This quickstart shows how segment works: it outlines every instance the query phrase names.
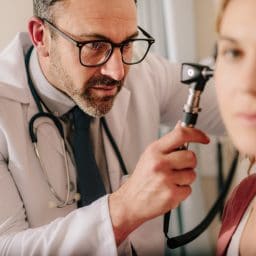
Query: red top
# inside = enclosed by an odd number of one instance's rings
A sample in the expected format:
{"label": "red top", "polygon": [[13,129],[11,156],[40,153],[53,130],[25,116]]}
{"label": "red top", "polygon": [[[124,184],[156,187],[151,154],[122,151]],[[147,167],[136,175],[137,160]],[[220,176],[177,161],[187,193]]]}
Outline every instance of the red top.
{"label": "red top", "polygon": [[232,193],[225,206],[222,218],[222,224],[217,243],[217,251],[216,256],[222,256],[226,255],[228,247],[230,243],[231,239],[239,224],[249,204],[256,194],[256,174],[253,174],[244,179],[234,190]]}

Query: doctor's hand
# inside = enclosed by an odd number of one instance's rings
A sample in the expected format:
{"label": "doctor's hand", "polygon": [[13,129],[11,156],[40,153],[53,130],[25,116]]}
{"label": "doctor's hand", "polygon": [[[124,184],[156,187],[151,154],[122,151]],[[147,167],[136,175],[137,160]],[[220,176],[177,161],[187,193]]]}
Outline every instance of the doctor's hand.
{"label": "doctor's hand", "polygon": [[164,214],[170,210],[175,208],[191,194],[191,185],[196,176],[194,169],[197,163],[195,154],[189,150],[176,150],[185,144],[192,142],[205,144],[209,143],[209,138],[200,130],[193,128],[189,128],[181,127],[179,123],[173,131],[167,134],[151,144],[147,148],[140,158],[133,173],[125,183],[115,192],[109,196],[109,202],[110,214],[117,245],[118,245],[134,230],[146,221],[153,218]]}

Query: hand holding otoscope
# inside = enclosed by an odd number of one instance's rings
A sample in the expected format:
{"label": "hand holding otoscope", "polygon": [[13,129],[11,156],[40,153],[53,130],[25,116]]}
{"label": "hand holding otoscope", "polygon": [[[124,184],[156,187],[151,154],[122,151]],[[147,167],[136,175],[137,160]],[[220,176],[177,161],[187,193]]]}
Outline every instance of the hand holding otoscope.
{"label": "hand holding otoscope", "polygon": [[[183,119],[181,125],[185,127],[189,127],[193,128],[197,121],[198,115],[201,110],[200,105],[200,97],[204,89],[207,82],[213,75],[213,70],[206,66],[197,64],[183,63],[181,71],[181,82],[189,85],[189,93],[186,104],[185,104],[183,109],[184,113]],[[164,219],[164,232],[167,239],[167,246],[172,249],[174,249],[190,242],[197,238],[201,234],[202,234],[212,221],[222,205],[227,193],[234,175],[237,163],[238,154],[236,154],[232,163],[226,183],[223,188],[219,196],[211,209],[202,222],[192,230],[182,235],[170,238],[168,236],[169,222],[170,216],[170,212],[166,213]],[[177,150],[186,150],[188,147],[188,145],[184,145]]]}

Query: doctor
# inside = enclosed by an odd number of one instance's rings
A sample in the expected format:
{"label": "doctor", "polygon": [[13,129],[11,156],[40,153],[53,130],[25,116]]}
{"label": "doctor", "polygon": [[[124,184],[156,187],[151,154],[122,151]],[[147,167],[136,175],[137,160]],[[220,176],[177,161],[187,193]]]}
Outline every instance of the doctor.
{"label": "doctor", "polygon": [[[164,241],[161,215],[174,208],[191,194],[191,184],[195,178],[196,156],[190,151],[176,151],[177,148],[187,142],[209,143],[209,139],[205,134],[196,129],[183,128],[178,124],[172,132],[157,140],[159,124],[164,123],[174,126],[181,116],[183,104],[187,93],[185,86],[179,84],[179,67],[147,53],[154,40],[147,32],[137,27],[136,6],[134,0],[66,0],[52,1],[34,0],[34,16],[28,21],[28,33],[20,33],[0,55],[0,255],[162,255],[164,251]],[[94,153],[104,187],[105,193],[89,205],[81,204],[79,182],[72,138],[74,131],[70,112],[76,105],[84,112],[93,117],[90,126],[90,134]],[[208,104],[201,116],[201,124],[211,132],[223,130],[211,92],[205,92],[205,100]],[[122,155],[129,177],[125,173],[118,152]],[[137,45],[141,45],[140,52],[135,53]],[[103,115],[105,119],[105,126],[101,121]]]}

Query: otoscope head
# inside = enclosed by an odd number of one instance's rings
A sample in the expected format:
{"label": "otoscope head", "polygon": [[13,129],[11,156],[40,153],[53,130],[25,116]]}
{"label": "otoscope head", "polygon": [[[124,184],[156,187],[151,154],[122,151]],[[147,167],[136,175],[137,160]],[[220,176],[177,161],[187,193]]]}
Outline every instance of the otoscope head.
{"label": "otoscope head", "polygon": [[185,114],[184,113],[183,123],[182,121],[183,126],[190,127],[194,127],[196,123],[198,115],[198,114],[201,110],[200,106],[199,105],[200,101],[200,97],[205,87],[206,83],[209,79],[209,78],[213,76],[213,70],[206,66],[198,64],[187,63],[183,63],[182,65],[181,74],[181,82],[189,85],[189,94],[185,105],[184,106],[183,110]]}
{"label": "otoscope head", "polygon": [[191,85],[192,84],[194,85],[196,90],[203,90],[206,83],[213,75],[213,70],[207,66],[198,64],[187,63],[183,63],[182,65],[181,72],[181,82],[187,84]]}

